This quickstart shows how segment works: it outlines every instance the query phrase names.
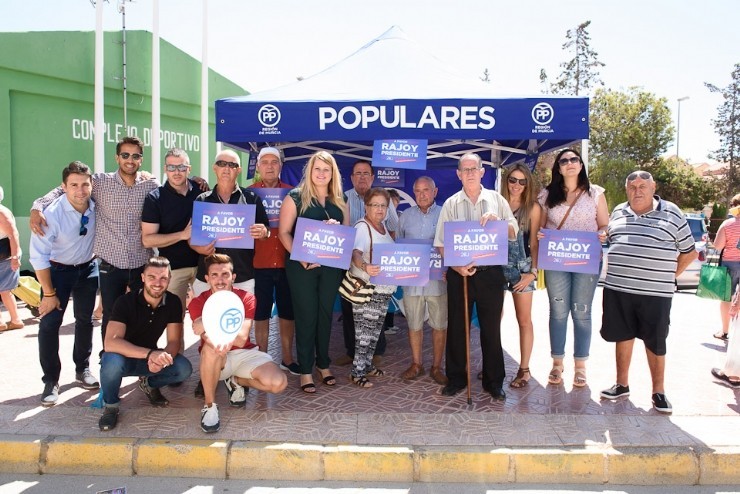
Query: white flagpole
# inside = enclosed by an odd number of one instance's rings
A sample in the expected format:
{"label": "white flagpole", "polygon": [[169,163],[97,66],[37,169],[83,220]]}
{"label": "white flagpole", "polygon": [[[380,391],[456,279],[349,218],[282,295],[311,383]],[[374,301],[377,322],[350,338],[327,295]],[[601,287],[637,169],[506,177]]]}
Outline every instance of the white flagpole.
{"label": "white flagpole", "polygon": [[103,20],[103,0],[97,0],[95,4],[96,10],[95,55],[94,84],[94,155],[93,160],[94,164],[93,168],[96,173],[105,171],[105,150],[104,146],[105,138],[104,134],[105,130],[104,87],[104,43]]}
{"label": "white flagpole", "polygon": [[201,70],[201,131],[200,147],[201,155],[200,176],[207,179],[209,171],[209,119],[208,74],[208,37],[207,0],[202,0],[202,47]]}
{"label": "white flagpole", "polygon": [[152,173],[157,179],[161,179],[161,168],[160,131],[161,126],[160,109],[160,48],[159,25],[159,0],[153,0],[152,55],[152,97],[151,114],[152,122],[151,145],[151,155],[150,160]]}

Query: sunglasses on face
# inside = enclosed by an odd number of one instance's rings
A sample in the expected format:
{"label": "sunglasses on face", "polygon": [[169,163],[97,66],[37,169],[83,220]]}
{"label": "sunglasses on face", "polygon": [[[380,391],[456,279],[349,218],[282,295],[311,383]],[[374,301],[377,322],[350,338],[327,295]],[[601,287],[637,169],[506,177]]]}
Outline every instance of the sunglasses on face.
{"label": "sunglasses on face", "polygon": [[559,165],[563,166],[569,164],[569,163],[576,164],[580,162],[580,158],[576,156],[572,156],[574,157],[566,158],[562,158],[558,160]]}
{"label": "sunglasses on face", "polygon": [[80,223],[81,223],[79,233],[80,236],[85,236],[88,232],[87,225],[89,221],[89,217],[85,215],[84,214],[81,218]]}
{"label": "sunglasses on face", "polygon": [[228,167],[232,169],[236,169],[240,167],[239,163],[220,160],[215,162],[216,166],[220,168],[227,167]]}
{"label": "sunglasses on face", "polygon": [[522,179],[518,179],[514,177],[508,177],[508,182],[511,184],[515,184],[517,183],[522,186],[526,186],[527,184],[527,179],[525,178]]}
{"label": "sunglasses on face", "polygon": [[176,165],[170,164],[166,164],[164,169],[168,172],[185,172],[189,170],[190,166],[188,165],[182,164]]}
{"label": "sunglasses on face", "polygon": [[135,161],[141,160],[143,158],[143,154],[137,153],[133,153],[123,152],[118,154],[120,157],[125,160],[129,159],[129,157],[133,159]]}
{"label": "sunglasses on face", "polygon": [[649,180],[652,179],[652,175],[650,173],[642,171],[638,171],[640,172],[633,172],[627,176],[627,181],[633,181],[638,178],[645,180]]}

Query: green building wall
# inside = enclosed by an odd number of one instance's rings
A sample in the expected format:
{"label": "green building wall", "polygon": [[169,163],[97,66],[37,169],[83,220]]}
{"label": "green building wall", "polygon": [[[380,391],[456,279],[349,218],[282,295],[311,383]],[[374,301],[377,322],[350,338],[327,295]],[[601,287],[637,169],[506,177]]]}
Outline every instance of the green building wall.
{"label": "green building wall", "polygon": [[[5,190],[4,205],[13,211],[18,223],[23,249],[28,252],[28,215],[33,200],[61,183],[61,169],[73,160],[80,160],[94,168],[94,67],[95,59],[94,32],[32,32],[28,33],[0,33],[0,184]],[[115,145],[118,139],[130,134],[138,135],[145,143],[143,170],[151,170],[151,95],[152,35],[145,31],[127,31],[127,129],[123,127],[122,32],[104,33],[105,57],[104,63],[105,143],[105,171],[115,171]],[[200,63],[165,40],[160,40],[160,101],[161,155],[169,146],[181,147],[187,151],[193,165],[193,173],[198,174],[202,146],[200,142]],[[209,155],[215,154],[214,100],[225,97],[246,94],[246,90],[214,72],[209,71]],[[22,266],[27,269],[27,255]]]}

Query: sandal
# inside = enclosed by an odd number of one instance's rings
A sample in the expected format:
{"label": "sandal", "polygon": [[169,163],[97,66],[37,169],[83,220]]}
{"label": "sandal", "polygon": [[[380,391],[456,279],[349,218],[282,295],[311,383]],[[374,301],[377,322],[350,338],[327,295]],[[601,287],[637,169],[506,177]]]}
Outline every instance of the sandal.
{"label": "sandal", "polygon": [[383,376],[385,375],[384,371],[374,366],[371,370],[366,373],[367,376],[375,377],[379,376]]}
{"label": "sandal", "polygon": [[[515,388],[522,388],[526,387],[531,376],[529,368],[519,368],[516,376],[510,383],[510,387]],[[525,375],[527,377],[525,380]]]}
{"label": "sandal", "polygon": [[728,341],[729,337],[728,333],[726,333],[721,330],[719,331],[713,335],[713,337],[723,341]]}
{"label": "sandal", "polygon": [[372,383],[368,380],[366,376],[356,377],[350,375],[350,382],[362,388],[368,388],[373,386],[373,383]]}
{"label": "sandal", "polygon": [[584,387],[587,385],[586,370],[585,368],[576,368],[575,370],[573,384],[576,387]]}
{"label": "sandal", "polygon": [[300,385],[300,389],[305,393],[309,394],[313,394],[316,393],[316,389],[315,385],[313,381],[306,383]]}
{"label": "sandal", "polygon": [[711,373],[714,377],[723,381],[735,388],[740,387],[740,380],[737,380],[737,376],[729,376],[724,373],[721,369],[717,368],[712,368]]}
{"label": "sandal", "polygon": [[553,366],[548,377],[548,384],[558,385],[562,383],[562,373],[564,369],[563,365],[553,365]]}
{"label": "sandal", "polygon": [[322,379],[323,384],[328,386],[332,386],[336,385],[336,380],[335,376],[332,375],[330,369],[324,369],[318,368],[319,371]]}

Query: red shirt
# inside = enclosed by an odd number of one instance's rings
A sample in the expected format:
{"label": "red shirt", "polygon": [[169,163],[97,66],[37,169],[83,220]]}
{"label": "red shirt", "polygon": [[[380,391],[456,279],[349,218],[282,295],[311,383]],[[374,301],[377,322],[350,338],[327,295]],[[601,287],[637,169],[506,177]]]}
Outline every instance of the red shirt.
{"label": "red shirt", "polygon": [[[247,319],[253,320],[255,315],[256,299],[251,293],[237,288],[232,288],[232,291],[239,296],[242,301],[244,309],[245,317]],[[203,308],[206,301],[213,293],[211,290],[207,290],[192,300],[188,306],[188,310],[192,321],[196,320],[202,316]],[[241,347],[234,346],[231,350],[256,348],[256,345],[247,338],[247,342]],[[200,352],[203,345],[202,338],[198,350]]]}
{"label": "red shirt", "polygon": [[[278,237],[278,227],[270,228],[270,238],[255,241],[253,265],[254,269],[266,269],[285,268],[286,251]],[[253,184],[248,188],[280,188],[293,189],[294,187],[279,181],[277,187],[269,187],[262,181]]]}

